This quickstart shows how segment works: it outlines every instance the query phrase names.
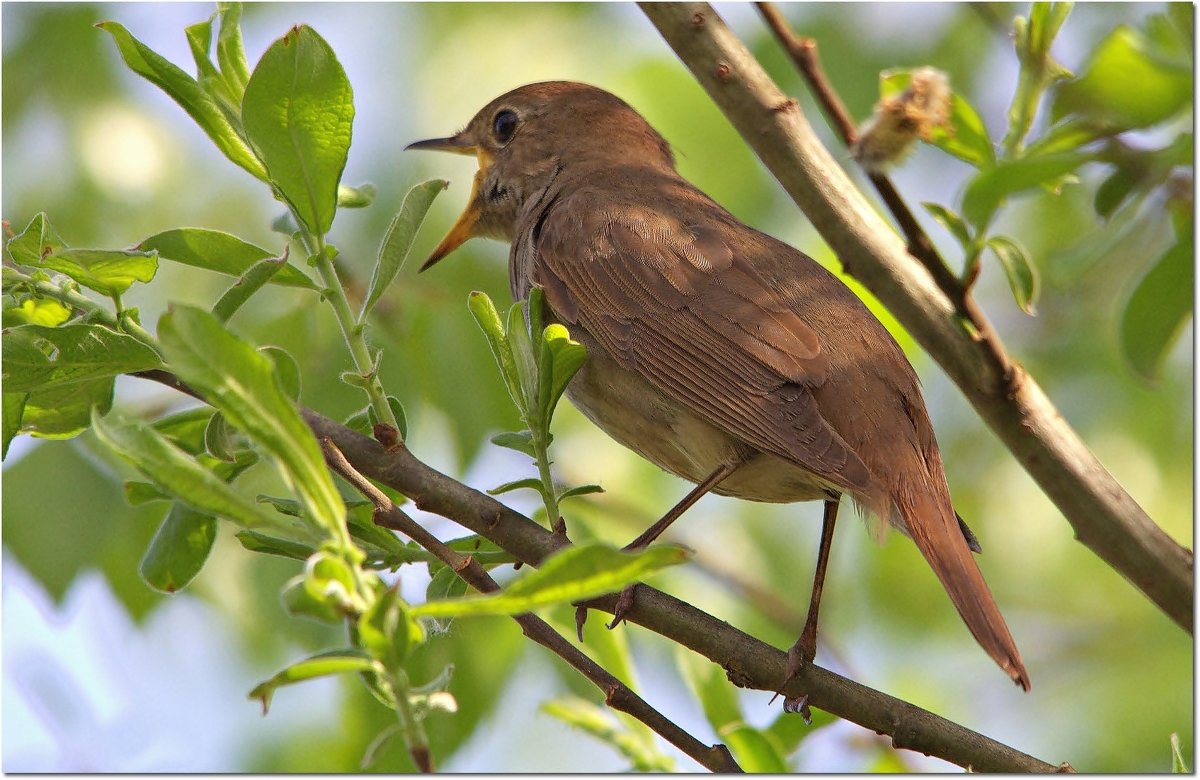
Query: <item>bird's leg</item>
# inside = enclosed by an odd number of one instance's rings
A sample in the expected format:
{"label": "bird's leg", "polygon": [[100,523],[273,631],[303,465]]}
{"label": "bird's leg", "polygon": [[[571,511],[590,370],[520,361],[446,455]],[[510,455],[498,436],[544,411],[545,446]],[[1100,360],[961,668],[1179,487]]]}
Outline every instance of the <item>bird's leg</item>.
{"label": "bird's leg", "polygon": [[[831,493],[824,503],[823,522],[815,573],[806,623],[798,639],[788,652],[788,660],[785,679],[780,687],[780,691],[808,664],[815,659],[818,616],[823,587],[841,494]],[[785,697],[784,711],[805,713],[807,696],[795,698]]]}
{"label": "bird's leg", "polygon": [[[622,549],[628,551],[634,551],[644,548],[657,538],[688,509],[746,461],[739,459],[732,462],[723,463],[716,469],[661,518],[635,539]],[[613,619],[607,626],[610,630],[624,621],[624,616],[633,603],[635,583],[624,588],[618,596]],[[577,634],[581,642],[583,626],[586,621],[587,607],[577,607],[576,616]]]}

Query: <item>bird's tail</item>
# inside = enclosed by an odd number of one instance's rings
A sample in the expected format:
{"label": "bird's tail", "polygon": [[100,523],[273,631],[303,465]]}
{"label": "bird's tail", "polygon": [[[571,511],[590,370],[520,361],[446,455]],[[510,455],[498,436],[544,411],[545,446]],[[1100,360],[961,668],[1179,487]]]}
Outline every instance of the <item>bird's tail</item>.
{"label": "bird's tail", "polygon": [[936,490],[901,490],[893,498],[911,537],[936,574],[963,620],[977,641],[998,665],[1024,690],[1030,690],[1030,680],[1004,619],[972,555],[947,496],[940,500]]}

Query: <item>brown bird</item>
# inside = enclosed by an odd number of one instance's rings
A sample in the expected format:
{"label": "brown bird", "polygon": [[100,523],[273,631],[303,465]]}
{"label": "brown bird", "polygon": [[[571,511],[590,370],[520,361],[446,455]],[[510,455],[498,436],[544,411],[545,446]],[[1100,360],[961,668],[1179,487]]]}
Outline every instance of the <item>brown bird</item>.
{"label": "brown bird", "polygon": [[428,268],[473,236],[510,242],[510,281],[513,300],[524,300],[534,286],[543,289],[551,320],[563,323],[588,349],[588,359],[566,392],[574,404],[610,436],[649,460],[699,487],[630,546],[646,544],[707,491],[762,502],[826,501],[823,532],[808,621],[789,657],[788,681],[815,655],[817,609],[838,503],[842,494],[913,538],[976,640],[1020,687],[1029,690],[1029,679],[1010,632],[970,552],[977,545],[953,508],[940,454],[914,371],[892,336],[844,284],[805,254],[742,223],[677,173],[668,142],[626,103],[608,92],[578,82],[548,82],[522,86],[490,102],[454,136],[417,142],[407,147],[475,155],[480,165],[466,209],[421,269]]}

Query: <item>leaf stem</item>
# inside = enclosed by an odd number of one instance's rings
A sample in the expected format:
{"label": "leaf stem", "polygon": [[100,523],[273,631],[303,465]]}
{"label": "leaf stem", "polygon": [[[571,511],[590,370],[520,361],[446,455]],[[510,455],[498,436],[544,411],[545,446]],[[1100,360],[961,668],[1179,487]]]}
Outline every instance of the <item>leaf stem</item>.
{"label": "leaf stem", "polygon": [[[378,420],[390,426],[399,433],[400,427],[392,411],[376,372],[376,368],[363,334],[363,329],[356,319],[323,237],[302,233],[302,240],[310,254],[325,287],[324,294],[330,303],[354,362],[356,371],[366,380],[363,386]],[[303,223],[297,218],[298,225]]]}
{"label": "leaf stem", "polygon": [[411,756],[419,771],[426,773],[433,772],[427,736],[420,720],[413,711],[409,697],[411,686],[408,676],[402,668],[397,667],[389,670],[388,677],[392,687],[400,729]]}
{"label": "leaf stem", "polygon": [[120,310],[119,314],[111,313],[97,303],[71,287],[57,284],[46,280],[38,279],[9,266],[6,270],[6,280],[13,280],[28,285],[40,295],[56,300],[84,313],[90,320],[100,322],[116,330],[124,332],[141,342],[161,356],[161,350],[156,339],[130,316],[127,310]]}

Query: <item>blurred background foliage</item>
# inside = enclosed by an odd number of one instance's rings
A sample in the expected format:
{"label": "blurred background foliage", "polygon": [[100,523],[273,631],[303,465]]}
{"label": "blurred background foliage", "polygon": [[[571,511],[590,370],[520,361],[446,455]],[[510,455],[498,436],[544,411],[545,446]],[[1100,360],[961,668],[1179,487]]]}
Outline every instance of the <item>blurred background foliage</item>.
{"label": "blurred background foliage", "polygon": [[[391,717],[355,680],[325,681],[282,691],[266,719],[244,693],[284,662],[339,642],[329,628],[285,616],[276,594],[297,564],[247,554],[224,528],[213,557],[186,594],[166,599],[139,581],[136,567],[163,508],[126,506],[116,465],[87,435],[68,442],[15,441],[3,471],[5,771],[347,771]],[[983,566],[1035,681],[1031,695],[1016,691],[976,648],[914,546],[893,536],[881,547],[848,523],[834,548],[817,662],[1054,763],[1068,761],[1081,771],[1167,771],[1170,733],[1178,731],[1191,766],[1193,724],[1193,640],[1075,540],[1068,525],[927,356],[897,332],[922,378],[957,504],[984,545]],[[837,261],[632,4],[304,4],[249,4],[242,23],[250,62],[292,24],[306,21],[332,44],[354,85],[357,114],[345,183],[374,182],[380,191],[374,208],[340,212],[333,233],[344,272],[365,285],[379,240],[407,187],[431,175],[451,179],[416,247],[427,252],[452,223],[469,189],[472,160],[401,152],[406,142],[455,132],[487,100],[520,84],[546,79],[581,79],[615,92],[641,111],[674,145],[682,172],[743,220],[800,247],[836,271]],[[123,68],[97,21],[117,19],[150,46],[190,70],[183,27],[208,17],[209,4],[3,4],[3,218],[18,229],[43,210],[73,246],[120,247],[183,225],[225,230],[268,248],[282,244],[269,225],[281,210],[247,175],[227,163],[174,103]],[[1014,201],[995,226],[1022,241],[1044,282],[1035,318],[1019,312],[998,265],[986,265],[976,293],[1006,343],[1135,499],[1179,542],[1193,544],[1193,334],[1190,318],[1154,381],[1141,378],[1122,355],[1118,323],[1135,286],[1172,241],[1166,196],[1148,188],[1134,209],[1101,218],[1093,200],[1114,167],[1095,165],[1057,196],[1043,192]],[[473,288],[508,301],[504,245],[476,240],[424,276],[409,264],[379,307],[371,339],[384,350],[383,385],[407,404],[411,447],[421,458],[482,490],[529,473],[523,456],[487,445],[487,435],[519,425],[464,302]],[[568,690],[595,702],[599,696],[556,659],[525,642],[511,620],[460,620],[420,649],[416,663],[431,676],[451,661],[459,710],[427,721],[440,768],[463,771],[606,771],[628,767],[621,755],[537,708]],[[860,4],[783,5],[794,28],[817,39],[828,74],[857,118],[869,115],[883,69],[934,65],[975,104],[994,138],[1002,138],[1018,69],[1008,32],[1016,4]],[[695,562],[654,578],[655,584],[779,647],[788,647],[801,623],[819,529],[819,505],[754,506],[714,496],[702,501],[671,536],[697,550]],[[687,486],[616,446],[565,404],[556,421],[557,470],[564,483],[600,482],[608,492],[567,505],[573,536],[625,541],[675,502]],[[362,404],[337,378],[350,366],[331,316],[303,293],[273,287],[234,323],[247,338],[284,347],[303,362],[303,403],[336,419]],[[849,723],[812,729],[790,761],[796,770],[948,770],[951,766],[902,751]],[[668,642],[626,627],[645,697],[702,739],[715,740]],[[1110,3],[1076,6],[1055,46],[1056,59],[1079,75],[1096,49],[1120,24],[1141,30],[1163,5]],[[935,150],[921,147],[893,178],[908,200],[953,204],[970,169]],[[717,6],[787,92],[798,95],[839,159],[850,161],[816,117],[799,79],[750,6]],[[152,324],[169,300],[202,303],[218,295],[226,281],[187,267],[164,263],[151,293],[126,298]],[[119,406],[184,405],[177,396],[132,380],[118,383]],[[1160,148],[1193,128],[1187,115],[1125,139],[1132,148]],[[737,691],[747,722],[765,726],[778,714],[767,693]],[[400,744],[387,747],[373,768],[399,772],[411,768]],[[445,520],[417,516],[443,538],[462,534]],[[954,239],[924,220],[952,264]],[[419,599],[426,582],[406,571],[403,592]],[[271,492],[270,470],[258,467],[247,478]],[[534,503],[510,493],[516,508],[532,512]]]}

